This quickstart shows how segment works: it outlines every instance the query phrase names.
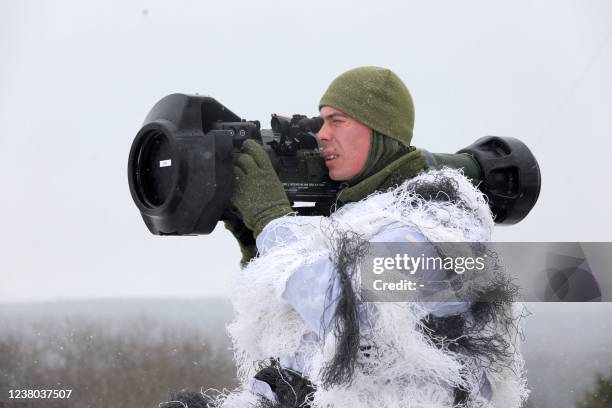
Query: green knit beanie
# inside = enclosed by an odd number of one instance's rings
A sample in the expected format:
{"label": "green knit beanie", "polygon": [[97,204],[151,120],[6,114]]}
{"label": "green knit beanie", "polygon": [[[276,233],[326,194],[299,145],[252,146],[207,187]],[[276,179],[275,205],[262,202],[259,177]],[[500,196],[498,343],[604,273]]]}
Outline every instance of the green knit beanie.
{"label": "green knit beanie", "polygon": [[319,105],[319,111],[324,105],[337,109],[374,130],[398,141],[407,146],[410,146],[414,124],[414,108],[412,98],[407,88],[399,77],[388,69],[377,67],[360,67],[348,71],[337,77],[331,84],[321,99]]}

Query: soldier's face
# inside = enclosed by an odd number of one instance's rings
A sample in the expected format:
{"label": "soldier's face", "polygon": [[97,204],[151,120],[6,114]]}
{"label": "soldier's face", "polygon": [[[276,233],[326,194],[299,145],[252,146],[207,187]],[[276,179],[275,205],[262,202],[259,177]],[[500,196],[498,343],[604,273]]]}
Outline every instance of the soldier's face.
{"label": "soldier's face", "polygon": [[349,117],[340,111],[330,107],[325,106],[320,109],[320,114],[323,119],[323,125],[317,134],[317,138],[322,146],[326,165],[329,171],[329,175],[332,180],[346,181],[352,178],[358,174],[364,167],[368,157],[371,140],[371,129],[365,125]]}

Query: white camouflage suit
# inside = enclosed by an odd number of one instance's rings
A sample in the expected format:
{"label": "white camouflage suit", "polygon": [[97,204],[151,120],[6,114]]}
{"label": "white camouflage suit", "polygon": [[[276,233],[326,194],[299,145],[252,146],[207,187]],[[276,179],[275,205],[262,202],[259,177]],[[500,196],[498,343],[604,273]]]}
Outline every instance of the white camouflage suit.
{"label": "white camouflage suit", "polygon": [[[471,303],[465,302],[443,303],[364,303],[359,305],[359,342],[376,346],[360,348],[350,383],[321,386],[325,369],[337,351],[337,334],[333,329],[334,313],[340,289],[333,259],[334,230],[353,231],[369,242],[402,242],[417,241],[444,242],[489,242],[494,224],[490,210],[483,196],[458,170],[444,169],[427,171],[386,192],[376,193],[359,202],[345,205],[328,217],[309,217],[289,216],[271,221],[257,238],[259,256],[240,272],[233,287],[232,301],[236,315],[228,329],[232,339],[241,388],[217,399],[223,407],[282,406],[266,382],[253,379],[259,369],[257,362],[275,357],[281,367],[301,374],[316,386],[308,405],[312,407],[474,407],[520,407],[528,396],[523,359],[519,350],[520,326],[515,331],[501,333],[511,351],[502,364],[478,365],[475,358],[437,345],[423,328],[424,319],[462,314],[469,317]],[[415,193],[415,184],[436,182],[442,178],[456,186],[457,200],[445,201],[427,200]],[[508,312],[518,321],[524,311],[520,303],[512,303]],[[459,388],[468,397],[457,402],[456,393]],[[502,330],[493,322],[486,327],[493,332]]]}

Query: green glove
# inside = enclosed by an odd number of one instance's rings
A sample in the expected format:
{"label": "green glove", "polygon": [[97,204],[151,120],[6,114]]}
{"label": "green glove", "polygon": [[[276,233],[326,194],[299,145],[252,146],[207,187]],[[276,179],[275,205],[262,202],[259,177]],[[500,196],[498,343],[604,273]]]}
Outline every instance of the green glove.
{"label": "green glove", "polygon": [[229,230],[235,237],[239,244],[242,256],[241,265],[244,266],[257,254],[257,249],[253,232],[249,229],[246,226],[241,220],[223,220],[225,228]]}
{"label": "green glove", "polygon": [[247,228],[252,229],[255,239],[269,222],[292,212],[289,201],[281,183],[267,155],[261,146],[252,140],[246,140],[242,147],[243,152],[236,161],[234,169],[235,181],[231,203],[238,209]]}

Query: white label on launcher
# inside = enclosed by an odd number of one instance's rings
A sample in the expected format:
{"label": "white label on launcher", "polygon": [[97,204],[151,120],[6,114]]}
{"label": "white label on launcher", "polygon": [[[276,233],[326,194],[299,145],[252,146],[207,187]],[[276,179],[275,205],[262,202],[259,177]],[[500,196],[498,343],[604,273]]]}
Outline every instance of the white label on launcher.
{"label": "white label on launcher", "polygon": [[167,159],[169,160],[161,160],[159,164],[160,168],[163,167],[170,167],[171,165],[171,159]]}

